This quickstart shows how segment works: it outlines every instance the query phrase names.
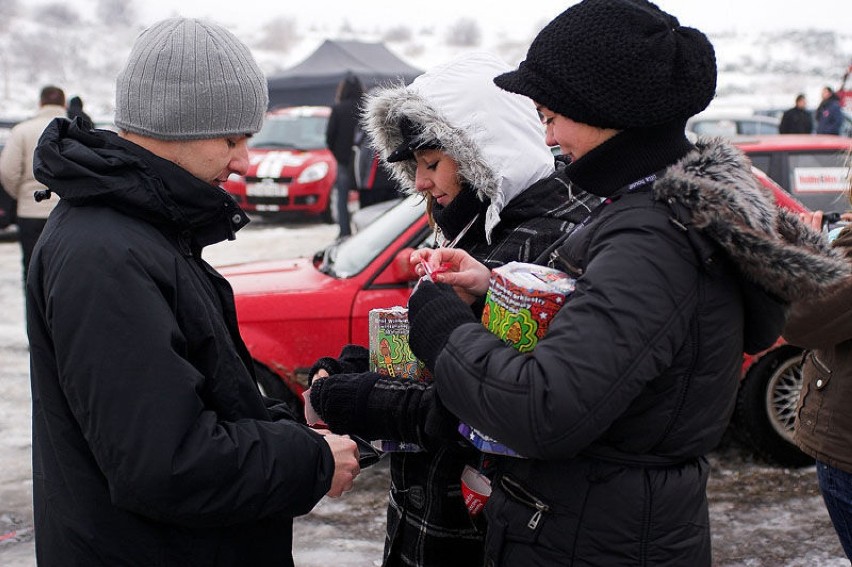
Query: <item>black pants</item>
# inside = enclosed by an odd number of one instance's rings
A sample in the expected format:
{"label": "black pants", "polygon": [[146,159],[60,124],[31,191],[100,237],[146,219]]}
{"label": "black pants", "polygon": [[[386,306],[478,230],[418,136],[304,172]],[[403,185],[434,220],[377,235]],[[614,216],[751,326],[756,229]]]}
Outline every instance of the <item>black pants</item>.
{"label": "black pants", "polygon": [[349,236],[351,233],[350,216],[348,207],[349,193],[352,188],[352,177],[350,172],[349,165],[343,165],[339,164],[335,190],[336,190],[337,200],[336,204],[339,229],[339,237]]}
{"label": "black pants", "polygon": [[45,226],[47,219],[35,218],[24,218],[18,217],[16,223],[18,227],[19,240],[23,255],[22,261],[24,282],[26,283],[28,269],[33,250]]}

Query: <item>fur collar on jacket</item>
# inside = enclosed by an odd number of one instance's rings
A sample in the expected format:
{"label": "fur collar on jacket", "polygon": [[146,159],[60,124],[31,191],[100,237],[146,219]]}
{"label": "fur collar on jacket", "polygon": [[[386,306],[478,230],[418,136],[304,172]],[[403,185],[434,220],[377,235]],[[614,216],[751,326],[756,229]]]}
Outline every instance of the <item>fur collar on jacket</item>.
{"label": "fur collar on jacket", "polygon": [[772,198],[752,173],[749,160],[739,149],[720,139],[698,139],[696,149],[667,170],[666,174],[654,184],[654,193],[658,200],[680,203],[691,212],[693,226],[717,242],[724,249],[746,277],[785,302],[806,297],[836,283],[849,273],[848,264],[836,250],[832,250],[825,238],[805,225],[796,214],[775,206]]}

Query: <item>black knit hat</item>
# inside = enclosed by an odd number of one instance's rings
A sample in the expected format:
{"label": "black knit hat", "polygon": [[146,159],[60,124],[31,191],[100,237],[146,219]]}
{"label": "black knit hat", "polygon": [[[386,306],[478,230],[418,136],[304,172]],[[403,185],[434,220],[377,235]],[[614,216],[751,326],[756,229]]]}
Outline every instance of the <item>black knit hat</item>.
{"label": "black knit hat", "polygon": [[653,126],[678,120],[683,121],[707,107],[715,94],[717,73],[714,49],[705,35],[696,29],[680,26],[678,20],[647,0],[584,0],[564,11],[546,26],[535,38],[518,70],[499,75],[494,82],[505,90],[526,96],[553,111],[578,122],[598,127],[621,129]]}

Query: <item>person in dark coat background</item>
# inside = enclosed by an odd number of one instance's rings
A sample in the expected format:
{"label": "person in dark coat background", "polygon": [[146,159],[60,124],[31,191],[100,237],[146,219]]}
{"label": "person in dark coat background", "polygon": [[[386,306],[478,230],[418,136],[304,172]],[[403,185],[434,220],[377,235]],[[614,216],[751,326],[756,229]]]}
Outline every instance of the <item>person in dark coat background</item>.
{"label": "person in dark coat background", "polygon": [[347,74],[338,85],[334,104],[331,111],[326,131],[326,144],[337,162],[337,179],[335,183],[336,199],[336,208],[338,219],[339,231],[338,238],[349,236],[351,232],[348,200],[350,191],[356,189],[353,178],[352,165],[353,147],[355,135],[358,128],[359,112],[359,107],[364,91],[361,81],[354,74]]}
{"label": "person in dark coat background", "polygon": [[22,253],[23,280],[25,284],[33,251],[48,218],[58,200],[38,200],[34,198],[46,189],[33,175],[33,153],[41,135],[49,123],[57,117],[65,115],[65,95],[63,90],[53,85],[42,87],[39,98],[39,109],[36,115],[17,124],[12,130],[0,155],[0,190],[5,190],[14,200],[16,208],[16,221],[18,228],[18,238]]}
{"label": "person in dark coat background", "polygon": [[832,88],[825,86],[822,91],[822,99],[815,113],[817,122],[816,131],[817,134],[829,134],[838,135],[841,129],[843,119],[842,110],[840,105],[839,98]]}
{"label": "person in dark coat background", "polygon": [[722,438],[735,405],[743,352],[757,352],[774,344],[783,326],[787,302],[820,292],[845,277],[849,266],[794,214],[780,210],[752,174],[750,161],[735,147],[721,139],[700,139],[694,145],[685,137],[685,122],[710,104],[716,89],[715,51],[706,36],[644,0],[582,0],[555,18],[536,36],[519,68],[494,79],[501,88],[534,99],[546,128],[546,140],[572,159],[564,171],[569,183],[605,199],[551,256],[551,265],[576,279],[576,286],[532,352],[521,353],[487,330],[451,286],[455,284],[469,301],[488,291],[490,270],[459,249],[418,250],[412,256],[413,267],[425,259],[434,270],[448,262],[448,271],[432,274],[438,283],[422,281],[408,302],[412,352],[431,369],[441,403],[464,422],[528,458],[501,458],[487,505],[486,564],[491,566],[600,565],[711,566],[711,537],[706,489],[710,469],[705,456]]}
{"label": "person in dark coat background", "polygon": [[140,34],[117,81],[115,123],[121,133],[86,129],[62,116],[50,123],[35,151],[35,176],[61,198],[35,249],[27,289],[27,322],[30,345],[33,406],[33,491],[36,554],[39,565],[88,566],[138,565],[225,566],[292,566],[292,518],[306,513],[325,495],[336,496],[349,489],[359,471],[354,441],[303,426],[281,405],[263,397],[256,384],[252,359],[239,334],[233,293],[227,281],[201,258],[204,246],[231,238],[249,219],[220,185],[231,174],[245,174],[248,164],[247,138],[261,127],[268,103],[267,82],[247,47],[223,27],[195,19],[175,18],[161,21]]}
{"label": "person in dark coat background", "polygon": [[779,127],[779,133],[784,134],[810,134],[813,130],[813,120],[810,112],[806,111],[806,100],[804,94],[799,94],[795,100],[795,106],[784,112]]}
{"label": "person in dark coat background", "polygon": [[67,116],[72,122],[75,118],[80,117],[85,127],[92,128],[94,124],[91,118],[83,109],[83,104],[82,100],[78,95],[70,98],[68,102]]}

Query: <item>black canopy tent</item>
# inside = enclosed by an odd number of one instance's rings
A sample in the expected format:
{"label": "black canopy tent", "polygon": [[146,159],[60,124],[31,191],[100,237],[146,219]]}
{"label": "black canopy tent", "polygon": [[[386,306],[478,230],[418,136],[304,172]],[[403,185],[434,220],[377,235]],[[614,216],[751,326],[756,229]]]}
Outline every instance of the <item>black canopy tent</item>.
{"label": "black canopy tent", "polygon": [[407,84],[423,72],[406,63],[394,55],[381,43],[371,43],[355,41],[325,40],[313,53],[300,63],[268,79],[270,104],[270,108],[301,105],[332,105],[338,83],[348,72],[356,75],[367,89],[379,84],[403,81]]}

